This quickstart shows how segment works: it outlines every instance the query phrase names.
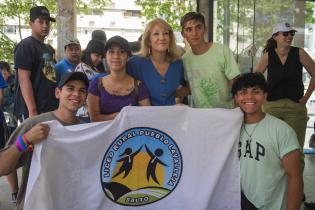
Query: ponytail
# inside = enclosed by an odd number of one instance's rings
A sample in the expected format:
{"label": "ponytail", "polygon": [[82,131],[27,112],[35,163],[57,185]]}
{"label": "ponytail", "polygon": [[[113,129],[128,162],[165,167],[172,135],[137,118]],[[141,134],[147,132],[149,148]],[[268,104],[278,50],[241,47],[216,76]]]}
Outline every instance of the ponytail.
{"label": "ponytail", "polygon": [[277,47],[277,43],[276,42],[273,38],[272,36],[271,38],[269,38],[266,42],[266,44],[264,48],[263,53],[269,52],[271,50],[276,48]]}

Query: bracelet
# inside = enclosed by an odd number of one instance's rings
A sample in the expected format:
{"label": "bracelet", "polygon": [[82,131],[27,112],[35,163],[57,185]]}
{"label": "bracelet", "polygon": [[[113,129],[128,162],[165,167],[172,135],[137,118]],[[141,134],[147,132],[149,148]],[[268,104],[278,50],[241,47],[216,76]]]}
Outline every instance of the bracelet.
{"label": "bracelet", "polygon": [[19,135],[15,142],[15,145],[19,152],[23,153],[24,152],[29,152],[33,151],[33,144],[29,142],[29,141],[24,134],[20,135]]}
{"label": "bracelet", "polygon": [[27,146],[28,144],[27,149],[28,147],[27,152],[29,152],[33,151],[33,144],[26,138],[25,134],[22,134],[22,138],[25,143],[26,141]]}

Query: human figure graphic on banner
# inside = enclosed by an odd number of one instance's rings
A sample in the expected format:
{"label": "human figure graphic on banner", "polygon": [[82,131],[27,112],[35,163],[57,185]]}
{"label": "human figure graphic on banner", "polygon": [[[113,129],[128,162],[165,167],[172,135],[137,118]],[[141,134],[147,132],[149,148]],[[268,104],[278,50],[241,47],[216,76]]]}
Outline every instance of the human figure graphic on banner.
{"label": "human figure graphic on banner", "polygon": [[155,174],[156,168],[158,163],[164,166],[168,166],[166,164],[161,161],[158,157],[161,157],[163,154],[163,150],[159,148],[155,150],[154,154],[151,152],[149,148],[145,145],[145,147],[147,151],[151,158],[148,165],[147,170],[147,179],[149,182],[150,177],[158,184],[160,184],[156,176],[156,172]]}
{"label": "human figure graphic on banner", "polygon": [[122,165],[119,170],[113,177],[113,178],[119,175],[124,172],[125,172],[124,176],[122,177],[124,178],[129,174],[132,169],[133,161],[134,157],[139,153],[142,148],[142,145],[136,152],[132,153],[132,149],[129,147],[125,149],[124,153],[121,154],[120,157],[124,156],[124,157],[116,161],[119,162],[123,162]]}

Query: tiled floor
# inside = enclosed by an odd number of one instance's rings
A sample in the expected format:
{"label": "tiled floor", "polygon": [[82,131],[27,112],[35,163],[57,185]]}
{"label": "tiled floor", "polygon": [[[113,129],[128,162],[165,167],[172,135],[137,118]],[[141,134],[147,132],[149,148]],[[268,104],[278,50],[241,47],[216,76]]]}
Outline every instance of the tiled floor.
{"label": "tiled floor", "polygon": [[3,210],[14,210],[14,206],[11,202],[11,195],[9,191],[8,185],[5,177],[0,177],[0,209]]}

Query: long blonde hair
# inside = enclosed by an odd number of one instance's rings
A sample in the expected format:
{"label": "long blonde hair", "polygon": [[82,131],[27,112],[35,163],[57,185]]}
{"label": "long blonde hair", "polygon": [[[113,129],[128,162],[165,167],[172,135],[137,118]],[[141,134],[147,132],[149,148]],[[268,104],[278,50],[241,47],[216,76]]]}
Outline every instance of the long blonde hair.
{"label": "long blonde hair", "polygon": [[150,45],[149,47],[150,37],[151,33],[154,26],[159,24],[160,25],[166,28],[169,32],[170,41],[168,50],[166,55],[168,61],[172,62],[180,58],[180,52],[178,46],[176,45],[176,41],[175,36],[173,30],[169,24],[164,20],[160,18],[156,18],[152,20],[146,25],[146,26],[145,30],[142,36],[141,45],[140,51],[139,51],[138,55],[147,58],[150,56]]}

